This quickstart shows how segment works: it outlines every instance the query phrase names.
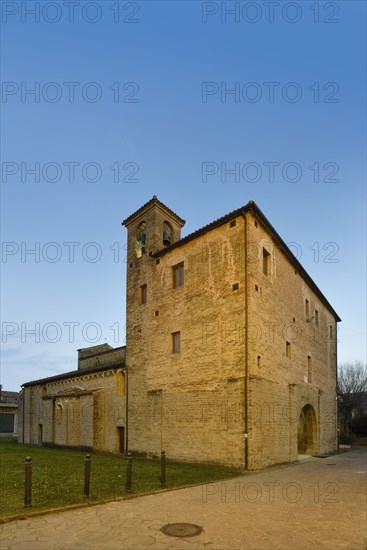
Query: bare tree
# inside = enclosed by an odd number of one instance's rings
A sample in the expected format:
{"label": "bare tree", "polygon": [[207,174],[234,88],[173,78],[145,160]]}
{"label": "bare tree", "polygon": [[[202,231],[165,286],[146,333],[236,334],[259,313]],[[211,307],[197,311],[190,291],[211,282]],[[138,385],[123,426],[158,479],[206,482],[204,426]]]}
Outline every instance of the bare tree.
{"label": "bare tree", "polygon": [[353,413],[361,412],[362,403],[365,399],[367,388],[367,366],[358,361],[354,363],[345,363],[339,366],[338,371],[338,383],[337,388],[339,408],[339,413],[340,417],[343,422],[345,431],[348,431],[347,425],[350,427],[352,421]]}

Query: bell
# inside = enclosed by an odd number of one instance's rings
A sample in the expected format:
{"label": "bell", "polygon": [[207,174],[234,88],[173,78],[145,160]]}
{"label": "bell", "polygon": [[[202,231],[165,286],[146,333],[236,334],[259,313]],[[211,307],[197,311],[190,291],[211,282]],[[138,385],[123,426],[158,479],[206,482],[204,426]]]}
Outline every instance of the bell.
{"label": "bell", "polygon": [[169,232],[166,230],[164,230],[163,235],[163,245],[165,246],[169,246],[171,243],[171,238]]}

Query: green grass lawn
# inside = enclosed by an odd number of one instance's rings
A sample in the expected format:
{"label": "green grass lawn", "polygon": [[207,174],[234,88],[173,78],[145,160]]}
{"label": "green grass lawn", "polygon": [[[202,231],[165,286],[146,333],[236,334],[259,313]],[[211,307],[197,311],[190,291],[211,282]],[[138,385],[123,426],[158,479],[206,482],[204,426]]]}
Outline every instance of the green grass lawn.
{"label": "green grass lawn", "polygon": [[[126,472],[126,456],[95,452],[91,453],[91,478],[90,499],[86,499],[83,495],[84,469],[85,452],[73,450],[53,449],[36,446],[19,444],[8,438],[0,438],[0,466],[1,470],[0,487],[0,514],[2,518],[16,514],[86,502],[122,498],[127,494],[125,490]],[[222,479],[226,479],[242,474],[242,470],[215,465],[178,463],[167,460],[166,469],[166,486],[170,488],[188,486],[194,484],[211,482]],[[160,490],[160,461],[137,457],[133,457],[132,494],[152,492]],[[25,509],[23,504],[24,492],[24,460],[25,456],[31,456],[33,466],[32,507]]]}

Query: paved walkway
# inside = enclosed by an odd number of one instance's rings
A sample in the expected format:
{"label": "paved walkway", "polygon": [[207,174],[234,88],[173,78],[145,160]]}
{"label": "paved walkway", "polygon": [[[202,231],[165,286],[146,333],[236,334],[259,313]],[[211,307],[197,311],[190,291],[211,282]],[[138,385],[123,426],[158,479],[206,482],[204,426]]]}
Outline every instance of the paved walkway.
{"label": "paved walkway", "polygon": [[[1,550],[39,550],[43,549],[74,550],[170,550],[274,550],[278,549],[301,550],[319,549],[334,550],[366,550],[367,466],[367,447],[357,447],[345,453],[327,458],[315,458],[297,465],[273,469],[222,482],[76,510],[51,514],[26,520],[15,521],[1,526]],[[203,534],[185,539],[166,536],[159,529],[167,523],[188,522],[203,526]]]}

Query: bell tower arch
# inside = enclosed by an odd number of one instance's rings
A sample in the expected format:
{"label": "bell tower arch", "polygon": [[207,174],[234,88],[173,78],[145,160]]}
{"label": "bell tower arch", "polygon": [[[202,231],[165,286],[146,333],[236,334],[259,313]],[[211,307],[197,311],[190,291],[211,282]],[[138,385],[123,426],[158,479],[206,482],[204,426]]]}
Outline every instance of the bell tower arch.
{"label": "bell tower arch", "polygon": [[131,263],[135,263],[139,260],[148,257],[164,248],[173,244],[181,239],[181,229],[185,222],[171,210],[158,200],[157,196],[153,196],[152,199],[123,221],[123,225],[128,229],[128,252],[127,256],[128,267]]}

